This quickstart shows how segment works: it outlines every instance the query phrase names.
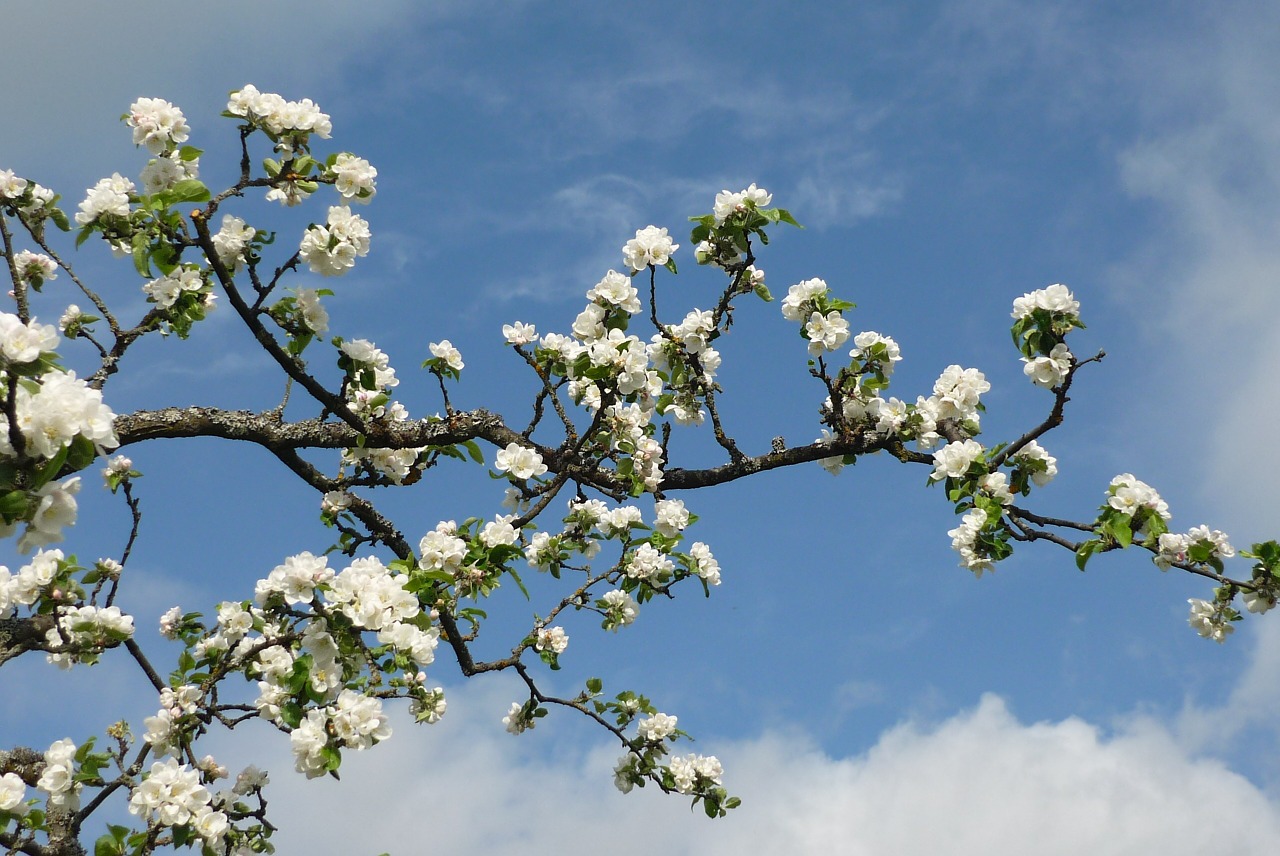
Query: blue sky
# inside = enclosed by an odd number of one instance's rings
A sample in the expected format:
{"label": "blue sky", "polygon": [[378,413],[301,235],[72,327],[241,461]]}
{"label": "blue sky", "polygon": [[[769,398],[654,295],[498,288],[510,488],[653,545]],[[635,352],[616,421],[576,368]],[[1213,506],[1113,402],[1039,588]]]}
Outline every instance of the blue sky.
{"label": "blue sky", "polygon": [[[137,96],[163,97],[184,108],[210,184],[233,175],[234,124],[216,115],[242,84],[316,102],[334,118],[333,148],[366,156],[379,170],[371,255],[333,286],[334,333],[374,339],[400,368],[402,398],[416,416],[439,410],[438,392],[412,369],[431,341],[450,337],[468,361],[454,401],[526,420],[532,380],[502,345],[500,326],[517,319],[564,331],[633,230],[654,223],[685,235],[662,301],[674,318],[711,300],[719,280],[693,263],[685,218],[709,211],[716,191],[760,183],[808,228],[780,232],[759,260],[775,293],[815,275],[858,304],[850,324],[895,337],[905,357],[893,381],[901,398],[924,394],[948,363],[979,367],[991,382],[983,441],[1009,439],[1039,421],[1051,401],[1024,378],[1007,333],[1012,298],[1057,281],[1069,284],[1084,307],[1075,352],[1109,354],[1078,377],[1066,425],[1043,440],[1062,472],[1034,506],[1052,516],[1090,519],[1115,473],[1132,472],[1161,490],[1180,530],[1205,522],[1243,544],[1278,536],[1274,492],[1280,466],[1268,440],[1277,417],[1280,142],[1280,12],[1249,3],[1092,5],[1019,2],[812,4],[387,3],[282,5],[230,1],[181,11],[168,4],[12,4],[10,64],[41,70],[8,94],[0,164],[61,192],[71,208],[99,177],[145,164],[118,117]],[[1280,698],[1280,631],[1264,616],[1218,647],[1186,627],[1186,600],[1210,589],[1128,554],[1094,561],[1082,576],[1064,550],[1025,548],[981,581],[957,566],[946,535],[956,518],[923,469],[870,458],[834,479],[815,466],[681,497],[702,519],[691,534],[714,548],[726,581],[713,595],[646,607],[638,624],[615,638],[582,621],[554,684],[566,689],[591,673],[647,693],[724,762],[744,808],[716,824],[690,814],[682,800],[612,792],[614,750],[583,724],[563,717],[515,739],[499,723],[517,689],[501,678],[465,684],[441,661],[433,678],[452,692],[446,722],[418,730],[401,721],[392,743],[346,762],[343,784],[306,782],[292,772],[286,743],[266,730],[213,744],[229,758],[269,757],[286,852],[312,842],[405,854],[448,845],[465,852],[594,851],[603,836],[614,851],[851,853],[1020,852],[1269,852],[1280,834],[1280,747],[1270,713]],[[244,595],[285,555],[326,546],[313,497],[260,454],[221,442],[172,442],[133,449],[146,518],[128,603],[145,627],[175,602],[192,609]],[[722,349],[723,416],[745,447],[762,452],[776,434],[795,444],[816,437],[822,391],[806,373],[804,344],[774,306],[744,306]],[[268,363],[223,312],[185,341],[147,343],[106,390],[115,410],[202,403],[264,409],[282,394]],[[122,660],[64,675],[21,661],[0,672],[0,715],[13,744],[100,732],[97,708],[148,716],[155,705]],[[493,515],[500,490],[477,470],[458,468],[391,505],[412,540],[443,519]],[[89,495],[69,548],[83,556],[118,552],[122,507]],[[91,244],[76,261],[112,301],[144,305],[132,272]],[[249,201],[243,211],[289,236],[323,214],[323,202],[291,212]],[[677,464],[715,460],[704,429],[676,433]],[[316,811],[376,811],[374,829],[346,831],[315,823]],[[506,591],[493,611],[525,621],[529,607]],[[72,298],[52,287],[40,315],[52,321]]]}

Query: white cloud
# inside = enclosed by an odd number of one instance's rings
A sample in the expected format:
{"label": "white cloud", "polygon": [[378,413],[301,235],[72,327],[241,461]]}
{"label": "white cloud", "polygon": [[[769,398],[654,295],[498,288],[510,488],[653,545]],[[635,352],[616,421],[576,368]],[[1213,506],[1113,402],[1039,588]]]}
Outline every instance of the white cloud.
{"label": "white cloud", "polygon": [[[833,758],[801,732],[775,731],[742,742],[697,746],[698,751],[715,751],[726,764],[729,788],[745,802],[725,820],[709,821],[682,799],[645,790],[623,797],[610,784],[615,748],[580,749],[583,731],[561,722],[514,739],[497,722],[507,701],[495,688],[472,685],[452,692],[449,716],[437,727],[400,726],[391,744],[345,760],[340,781],[306,781],[291,771],[284,739],[271,739],[272,800],[284,850],[520,853],[552,850],[564,854],[736,854],[746,852],[801,854],[1066,854],[1270,854],[1280,836],[1280,807],[1222,763],[1190,753],[1169,728],[1150,718],[1133,718],[1113,734],[1080,719],[1023,724],[996,695],[934,726],[911,721],[885,732],[865,755]],[[1275,686],[1269,638],[1259,637],[1255,663],[1237,692],[1249,697],[1265,672]],[[338,817],[365,819],[361,824],[331,822]]]}

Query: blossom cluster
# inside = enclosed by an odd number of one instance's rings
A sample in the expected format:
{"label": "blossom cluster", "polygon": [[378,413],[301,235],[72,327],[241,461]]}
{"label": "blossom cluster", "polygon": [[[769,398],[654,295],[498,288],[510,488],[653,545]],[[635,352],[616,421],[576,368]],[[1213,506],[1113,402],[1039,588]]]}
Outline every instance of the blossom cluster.
{"label": "blossom cluster", "polygon": [[36,784],[37,788],[47,794],[49,806],[67,811],[75,811],[79,806],[80,795],[83,788],[82,783],[75,781],[75,770],[77,747],[71,739],[65,738],[54,742],[44,754],[44,768]]}
{"label": "blossom cluster", "polygon": [[1150,521],[1158,519],[1163,522],[1169,520],[1171,516],[1167,504],[1151,486],[1128,473],[1124,473],[1113,478],[1109,484],[1107,506],[1141,524],[1135,531],[1145,534]]}
{"label": "blossom cluster", "polygon": [[153,154],[160,155],[169,151],[177,144],[187,141],[190,129],[181,110],[168,101],[156,98],[139,98],[130,107],[129,113],[124,117],[126,124],[133,129],[133,141],[135,145],[144,146]]}
{"label": "blossom cluster", "polygon": [[[327,558],[306,552],[289,557],[256,584],[252,603],[224,602],[218,606],[216,624],[208,629],[175,607],[161,618],[161,633],[187,641],[195,669],[240,671],[257,680],[258,696],[254,703],[259,715],[290,731],[296,768],[311,778],[338,768],[341,749],[363,749],[388,738],[392,732],[374,689],[388,679],[395,694],[410,698],[419,721],[436,722],[446,709],[442,690],[426,690],[421,669],[433,662],[440,632],[432,623],[435,612],[424,612],[418,597],[408,589],[409,575],[391,570],[375,557],[355,558],[341,571],[329,567]],[[146,721],[146,740],[159,755],[178,755],[199,725],[198,711],[205,702],[203,689],[189,683],[162,692],[160,710]],[[373,657],[385,655],[375,681],[360,676]],[[366,640],[366,635],[376,636],[376,645]]]}
{"label": "blossom cluster", "polygon": [[960,556],[960,564],[974,573],[975,577],[981,577],[983,572],[993,569],[991,558],[982,551],[978,542],[981,535],[991,521],[987,510],[975,507],[966,513],[962,518],[960,525],[947,533],[952,539],[952,547]]}
{"label": "blossom cluster", "polygon": [[1079,316],[1080,305],[1065,284],[1055,284],[1042,289],[1036,290],[1015,299],[1013,303],[1012,316],[1016,321],[1032,317],[1037,310],[1049,313],[1058,313],[1062,315]]}
{"label": "blossom cluster", "polygon": [[39,289],[43,283],[57,278],[58,265],[52,258],[44,254],[39,254],[25,250],[15,253],[13,259],[19,284]]}
{"label": "blossom cluster", "polygon": [[325,226],[311,225],[305,230],[300,246],[300,256],[313,272],[328,276],[341,276],[354,266],[355,258],[367,255],[369,251],[371,234],[367,221],[355,214],[346,205],[330,206]]}
{"label": "blossom cluster", "polygon": [[377,171],[366,159],[344,152],[336,155],[328,169],[328,174],[334,179],[334,187],[345,199],[367,204],[376,193],[376,181]]}
{"label": "blossom cluster", "polygon": [[651,265],[660,267],[668,265],[671,257],[679,247],[669,235],[667,229],[651,225],[638,231],[633,239],[627,240],[622,250],[625,262],[633,271],[638,272]]}
{"label": "blossom cluster", "polygon": [[104,219],[115,220],[126,218],[130,215],[131,196],[136,192],[136,185],[130,180],[114,172],[112,176],[99,180],[93,187],[88,189],[86,197],[79,205],[79,211],[75,216],[75,221],[82,226],[93,225]]}
{"label": "blossom cluster", "polygon": [[744,214],[749,211],[767,206],[772,201],[772,194],[753,183],[747,188],[738,192],[731,192],[726,189],[716,194],[714,202],[713,213],[715,225],[720,226],[730,217]]}
{"label": "blossom cluster", "polygon": [[1048,355],[1031,358],[1023,356],[1024,372],[1035,385],[1050,389],[1057,387],[1063,383],[1073,364],[1073,356],[1065,343],[1056,343]]}
{"label": "blossom cluster", "polygon": [[18,176],[11,169],[0,169],[0,202],[6,207],[21,214],[29,223],[38,224],[48,217],[55,217],[60,223],[65,221],[65,217],[55,204],[57,196],[52,190]]}
{"label": "blossom cluster", "polygon": [[[83,467],[95,456],[119,445],[114,428],[115,415],[103,401],[101,392],[57,365],[55,352],[59,339],[57,328],[32,320],[25,322],[10,313],[0,313],[0,380],[13,376],[17,382],[10,386],[12,399],[6,413],[0,413],[0,457],[34,473],[40,465],[70,450],[76,466]],[[54,483],[47,475],[1,486],[7,492],[19,490],[27,494],[20,506],[11,494],[0,522],[0,538],[12,534],[19,523],[26,523],[26,529],[19,541],[19,549],[25,551],[61,540],[64,528],[76,521],[77,504],[74,498],[81,485],[78,476]],[[13,445],[9,413],[16,417],[15,427],[23,440],[20,450]]]}
{"label": "blossom cluster", "polygon": [[1236,629],[1230,622],[1239,615],[1233,610],[1218,601],[1211,602],[1200,599],[1192,598],[1188,600],[1190,608],[1188,623],[1201,637],[1210,639],[1221,644]]}
{"label": "blossom cluster", "polygon": [[225,213],[219,231],[210,237],[219,261],[232,273],[238,272],[243,268],[257,234],[256,230],[251,227],[241,218]]}
{"label": "blossom cluster", "polygon": [[147,295],[148,301],[165,310],[172,309],[184,296],[189,295],[200,302],[205,309],[212,308],[215,296],[212,292],[203,270],[194,265],[183,265],[164,276],[153,280],[142,286],[143,292]]}
{"label": "blossom cluster", "polygon": [[[353,412],[363,418],[403,423],[410,418],[408,411],[401,403],[390,398],[399,381],[387,355],[369,340],[354,339],[339,342],[339,366],[347,372],[344,395]],[[402,483],[418,463],[422,450],[418,448],[397,449],[387,448],[354,447],[343,450],[343,464],[366,466],[395,483]],[[296,304],[304,323],[327,327],[328,318],[318,300],[300,290]]]}
{"label": "blossom cluster", "polygon": [[65,651],[56,650],[48,655],[48,660],[62,668],[69,668],[76,662],[93,663],[104,648],[131,638],[134,632],[133,617],[123,613],[118,606],[99,607],[91,605],[59,607],[56,626],[47,631],[46,642],[54,648],[66,647]]}
{"label": "blossom cluster", "polygon": [[1024,372],[1037,386],[1052,389],[1062,386],[1076,362],[1064,340],[1072,329],[1084,326],[1079,317],[1080,304],[1065,285],[1055,284],[1026,294],[1014,300],[1012,314],[1015,322],[1012,329],[1013,337],[1023,355]]}
{"label": "blossom cluster", "polygon": [[309,778],[319,777],[333,769],[331,755],[327,750],[336,746],[358,750],[363,750],[390,737],[392,731],[379,699],[349,690],[343,690],[332,705],[309,710],[305,719],[290,734],[291,745],[297,770]]}
{"label": "blossom cluster", "polygon": [[227,107],[227,114],[243,118],[269,135],[280,151],[292,154],[297,149],[305,150],[310,136],[314,134],[321,139],[328,139],[333,128],[330,117],[319,110],[318,106],[308,98],[297,101],[288,101],[278,94],[261,92],[252,85],[246,85],[239,90],[232,92]]}
{"label": "blossom cluster", "polygon": [[670,763],[669,768],[676,790],[684,794],[693,793],[697,787],[709,784],[720,784],[723,773],[723,766],[716,756],[706,756],[698,754],[691,754],[673,758]]}
{"label": "blossom cluster", "polygon": [[209,845],[219,844],[230,827],[227,814],[212,807],[213,795],[202,783],[200,772],[171,758],[153,763],[147,775],[131,794],[128,809],[133,814],[166,827],[189,827]]}
{"label": "blossom cluster", "polygon": [[1186,533],[1178,533],[1166,532],[1159,535],[1156,554],[1153,558],[1154,563],[1164,571],[1177,562],[1213,562],[1232,557],[1237,553],[1229,542],[1226,534],[1218,530],[1211,530],[1204,525],[1194,527]]}
{"label": "blossom cluster", "polygon": [[507,473],[515,479],[525,480],[545,474],[548,469],[541,456],[537,451],[513,442],[497,453],[494,467],[498,472]]}
{"label": "blossom cluster", "polygon": [[144,194],[151,195],[173,188],[181,181],[199,178],[199,159],[196,150],[186,147],[148,161],[140,174],[139,179]]}

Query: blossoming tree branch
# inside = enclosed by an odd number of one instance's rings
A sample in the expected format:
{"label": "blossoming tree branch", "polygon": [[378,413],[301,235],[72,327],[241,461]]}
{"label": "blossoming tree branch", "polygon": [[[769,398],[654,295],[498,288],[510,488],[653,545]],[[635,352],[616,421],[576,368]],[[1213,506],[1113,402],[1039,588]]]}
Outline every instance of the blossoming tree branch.
{"label": "blossoming tree branch", "polygon": [[[123,119],[149,157],[136,182],[117,173],[91,187],[70,220],[52,189],[0,169],[0,230],[14,311],[0,314],[0,528],[31,561],[14,571],[0,567],[0,664],[40,654],[59,669],[88,668],[105,656],[129,658],[155,689],[157,713],[140,723],[102,723],[102,733],[71,735],[49,746],[0,749],[0,847],[34,856],[85,853],[88,827],[98,856],[189,846],[210,854],[271,852],[265,772],[251,767],[234,776],[198,746],[211,730],[269,726],[290,742],[297,772],[309,778],[338,773],[345,752],[366,750],[392,736],[385,705],[404,702],[419,723],[443,717],[447,700],[426,674],[442,650],[465,676],[510,670],[528,690],[505,711],[508,731],[520,733],[557,708],[586,717],[620,744],[614,783],[624,792],[646,784],[691,797],[713,818],[734,807],[716,757],[682,752],[678,720],[643,696],[593,677],[568,698],[545,692],[543,674],[569,655],[563,617],[588,612],[606,632],[627,628],[665,596],[718,587],[722,572],[709,544],[689,540],[695,518],[683,496],[772,469],[818,463],[833,474],[862,456],[883,451],[940,486],[960,518],[949,534],[962,566],[980,577],[1021,543],[1044,542],[1070,550],[1081,569],[1097,554],[1128,548],[1148,551],[1157,567],[1204,576],[1212,593],[1189,604],[1192,629],[1221,643],[1245,611],[1264,612],[1280,595],[1280,544],[1254,544],[1228,572],[1236,551],[1223,533],[1205,526],[1173,532],[1168,508],[1151,485],[1126,472],[1099,489],[1101,510],[1094,520],[1069,521],[1032,510],[1029,496],[1056,476],[1059,462],[1039,442],[1063,421],[1077,372],[1103,357],[1074,355],[1066,339],[1081,324],[1078,303],[1063,284],[1033,291],[1014,300],[1012,335],[1029,381],[1046,390],[1046,411],[1020,435],[989,446],[977,440],[988,381],[975,367],[945,366],[928,394],[889,395],[900,346],[878,331],[851,333],[848,303],[817,277],[789,286],[778,323],[797,325],[812,379],[824,393],[812,443],[743,449],[717,411],[718,341],[739,311],[759,312],[772,298],[756,256],[774,229],[797,223],[760,187],[717,194],[712,212],[692,218],[692,257],[724,282],[714,305],[668,314],[658,286],[676,275],[679,246],[666,228],[643,227],[622,247],[620,263],[586,292],[587,305],[562,334],[512,320],[500,334],[538,383],[526,423],[514,423],[488,410],[458,410],[448,394],[465,369],[462,354],[447,340],[431,343],[424,368],[439,386],[440,414],[412,414],[396,397],[397,371],[374,342],[333,334],[324,303],[333,292],[291,284],[301,269],[338,279],[371,250],[370,228],[356,211],[375,197],[376,169],[359,156],[312,147],[331,136],[331,119],[308,100],[294,102],[247,86],[232,94],[225,114],[239,131],[239,180],[217,192],[204,184],[184,113],[163,99],[139,98]],[[144,652],[117,600],[144,517],[140,474],[119,450],[151,439],[217,436],[261,446],[313,490],[332,540],[282,558],[255,586],[198,611],[176,606],[160,619],[168,647]],[[280,370],[283,403],[265,413],[193,407],[116,414],[104,393],[144,336],[187,336],[221,298]],[[469,461],[508,483],[503,511],[406,531],[378,507],[384,492],[422,482],[446,459]],[[83,563],[58,547],[76,518],[83,473],[94,465],[131,513],[120,554]],[[54,237],[76,229],[76,245],[97,239],[125,259],[146,297],[147,311],[129,318],[79,275]],[[522,626],[490,626],[480,605],[503,583],[523,589],[528,574],[546,575],[555,594]],[[271,231],[236,215],[237,204],[254,193],[291,207],[326,200],[291,251]],[[676,430],[710,431],[723,454],[680,467],[668,457]],[[36,291],[66,307],[56,326],[38,321],[30,307]],[[127,806],[131,825],[90,824],[91,816],[113,800]],[[474,645],[482,633],[504,635],[510,655],[482,660]],[[75,340],[93,362],[80,374],[64,366],[62,348]]]}

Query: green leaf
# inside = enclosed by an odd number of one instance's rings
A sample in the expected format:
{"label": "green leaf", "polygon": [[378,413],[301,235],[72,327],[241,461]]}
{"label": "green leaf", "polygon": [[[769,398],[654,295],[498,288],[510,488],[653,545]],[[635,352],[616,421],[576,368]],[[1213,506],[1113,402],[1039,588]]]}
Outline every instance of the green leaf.
{"label": "green leaf", "polygon": [[96,451],[91,440],[82,435],[76,435],[68,448],[67,464],[75,471],[83,470],[91,464],[96,458]]}
{"label": "green leaf", "polygon": [[484,464],[484,457],[478,445],[473,440],[466,440],[461,445],[466,449],[468,454],[475,463]]}
{"label": "green leaf", "polygon": [[141,276],[148,279],[153,278],[149,263],[150,251],[150,243],[147,235],[143,233],[138,233],[133,236],[132,245],[132,257],[135,268]]}
{"label": "green leaf", "polygon": [[510,575],[526,598],[527,601],[531,599],[529,592],[523,583],[520,577],[513,568],[508,567],[505,571]]}
{"label": "green leaf", "polygon": [[94,848],[94,856],[119,856],[124,853],[123,842],[123,835],[118,836],[114,834],[114,830],[124,828],[118,827],[108,827],[113,831],[98,838],[95,843]]}
{"label": "green leaf", "polygon": [[1083,542],[1076,552],[1076,563],[1078,568],[1083,572],[1090,557],[1102,547],[1102,542],[1096,539]]}
{"label": "green leaf", "polygon": [[37,490],[47,484],[54,479],[62,468],[67,459],[70,452],[70,446],[63,446],[54,457],[50,459],[38,470],[32,485],[32,490]]}
{"label": "green leaf", "polygon": [[171,204],[190,202],[208,202],[211,197],[209,190],[203,183],[197,179],[188,178],[178,182],[164,194]]}
{"label": "green leaf", "polygon": [[804,228],[793,216],[787,209],[777,208],[771,210],[775,213],[776,220],[800,228]]}
{"label": "green leaf", "polygon": [[13,490],[0,497],[0,513],[8,522],[24,515],[27,510],[27,493],[22,490]]}
{"label": "green leaf", "polygon": [[152,249],[151,258],[162,275],[167,275],[177,268],[178,255],[170,243],[161,242]]}

